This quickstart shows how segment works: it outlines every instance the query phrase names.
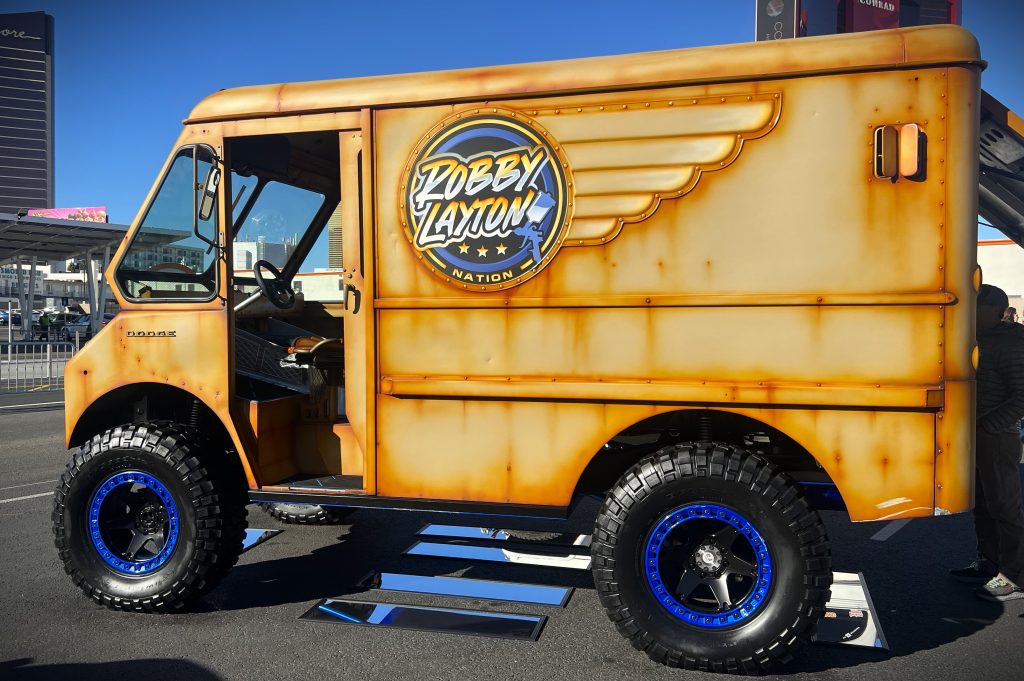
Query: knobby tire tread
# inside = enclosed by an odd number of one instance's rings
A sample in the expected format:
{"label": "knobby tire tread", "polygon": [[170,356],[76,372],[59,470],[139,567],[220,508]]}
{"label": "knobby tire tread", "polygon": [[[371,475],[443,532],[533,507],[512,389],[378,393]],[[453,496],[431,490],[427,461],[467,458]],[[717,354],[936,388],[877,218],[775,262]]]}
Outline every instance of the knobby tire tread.
{"label": "knobby tire tread", "polygon": [[[596,589],[603,606],[620,633],[637,649],[645,653],[653,660],[668,666],[695,670],[754,675],[766,673],[771,667],[789,662],[796,651],[808,642],[830,596],[831,574],[831,554],[826,530],[818,515],[807,504],[791,480],[762,458],[738,448],[716,443],[684,443],[664,448],[642,459],[626,472],[609,492],[596,521],[592,549]],[[720,660],[682,655],[659,643],[638,625],[628,607],[622,601],[614,574],[615,563],[614,552],[615,540],[629,511],[657,486],[682,478],[718,478],[735,482],[768,500],[781,513],[800,542],[805,576],[803,594],[791,624],[766,645],[747,658],[731,657]]]}
{"label": "knobby tire tread", "polygon": [[345,523],[351,513],[351,509],[339,509],[317,505],[309,505],[309,509],[302,513],[295,513],[290,511],[283,505],[269,503],[260,505],[261,509],[272,517],[283,523],[302,525],[333,525]]}
{"label": "knobby tire tread", "polygon": [[[96,603],[117,610],[162,613],[180,611],[190,602],[211,590],[237,561],[241,552],[246,526],[246,489],[231,473],[227,452],[219,456],[208,439],[197,430],[168,421],[160,421],[119,426],[95,436],[76,451],[60,478],[55,494],[52,516],[55,544],[66,572],[83,592]],[[99,454],[112,449],[138,449],[159,457],[170,463],[180,477],[189,487],[189,500],[194,508],[197,522],[196,541],[197,550],[189,561],[184,575],[167,589],[155,595],[143,598],[112,597],[93,586],[71,561],[70,539],[64,527],[63,513],[72,482],[86,463]]]}

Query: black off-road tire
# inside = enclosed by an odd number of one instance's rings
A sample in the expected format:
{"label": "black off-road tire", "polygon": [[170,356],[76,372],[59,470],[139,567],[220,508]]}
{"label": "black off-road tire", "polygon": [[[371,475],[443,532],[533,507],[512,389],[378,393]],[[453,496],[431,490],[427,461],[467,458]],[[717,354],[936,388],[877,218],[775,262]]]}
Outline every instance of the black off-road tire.
{"label": "black off-road tire", "polygon": [[325,506],[310,504],[286,503],[268,503],[259,505],[265,512],[279,521],[287,524],[310,525],[336,525],[345,523],[355,509]]}
{"label": "black off-road tire", "polygon": [[[775,664],[788,662],[795,651],[809,641],[831,593],[831,556],[826,530],[818,514],[810,509],[794,482],[763,459],[736,447],[713,443],[686,443],[667,447],[641,460],[623,475],[609,492],[597,518],[592,547],[594,577],[599,598],[620,633],[653,660],[672,667],[741,674],[762,674]],[[696,502],[721,504],[746,516],[757,529],[771,553],[775,572],[769,595],[751,619],[721,630],[693,627],[675,617],[658,602],[646,580],[642,558],[646,539],[658,517],[683,505]]]}
{"label": "black off-road tire", "polygon": [[[177,612],[213,588],[239,558],[246,529],[246,489],[229,452],[220,450],[196,430],[169,422],[152,422],[119,426],[90,439],[72,457],[56,488],[52,518],[55,544],[66,571],[88,597],[107,608],[130,611]],[[119,573],[105,563],[88,536],[87,506],[99,485],[112,474],[131,470],[152,474],[169,490],[179,515],[179,540],[166,562],[150,574],[139,576]]]}

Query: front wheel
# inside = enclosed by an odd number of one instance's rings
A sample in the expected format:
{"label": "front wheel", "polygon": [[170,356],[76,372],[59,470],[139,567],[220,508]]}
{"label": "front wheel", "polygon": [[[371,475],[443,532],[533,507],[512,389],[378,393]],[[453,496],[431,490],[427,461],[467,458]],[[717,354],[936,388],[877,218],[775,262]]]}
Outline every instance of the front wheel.
{"label": "front wheel", "polygon": [[168,423],[122,425],[93,438],[73,456],[56,489],[52,519],[55,543],[67,574],[91,599],[112,609],[166,612],[178,610],[213,587],[241,554],[245,525],[245,495],[241,482],[231,476],[224,460],[228,453],[215,451],[196,431]]}
{"label": "front wheel", "polygon": [[788,662],[793,652],[809,640],[828,600],[831,581],[831,559],[826,530],[819,516],[808,507],[793,481],[762,459],[732,446],[709,443],[670,446],[638,462],[610,491],[597,518],[592,547],[595,583],[601,602],[622,635],[653,659],[669,666],[733,673],[761,674],[775,663]]}

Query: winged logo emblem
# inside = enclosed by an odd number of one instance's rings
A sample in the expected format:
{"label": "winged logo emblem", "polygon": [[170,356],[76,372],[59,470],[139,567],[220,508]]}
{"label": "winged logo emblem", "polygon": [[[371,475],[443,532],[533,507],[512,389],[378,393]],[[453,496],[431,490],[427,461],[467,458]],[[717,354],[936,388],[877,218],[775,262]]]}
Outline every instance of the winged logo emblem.
{"label": "winged logo emblem", "polygon": [[626,224],[649,218],[663,200],[681,197],[696,187],[704,173],[721,170],[735,161],[746,141],[762,137],[774,128],[781,112],[781,93],[762,93],[663,100],[622,102],[593,106],[527,111],[559,142],[572,170],[574,183],[573,220],[563,246],[600,245],[616,238]]}
{"label": "winged logo emblem", "polygon": [[778,123],[782,94],[771,92],[657,101],[633,101],[528,111],[494,107],[456,111],[440,122],[419,141],[407,163],[400,194],[403,230],[421,262],[446,283],[477,291],[495,291],[517,286],[547,267],[561,246],[604,245],[621,233],[624,225],[648,219],[664,200],[679,198],[695,188],[704,173],[721,170],[736,160],[745,142],[765,135]]}

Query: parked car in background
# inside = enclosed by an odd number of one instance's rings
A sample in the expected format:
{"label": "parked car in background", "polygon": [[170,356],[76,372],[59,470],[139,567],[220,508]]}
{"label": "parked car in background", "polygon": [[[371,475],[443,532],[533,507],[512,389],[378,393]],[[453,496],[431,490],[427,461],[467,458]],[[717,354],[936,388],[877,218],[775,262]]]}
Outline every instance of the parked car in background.
{"label": "parked car in background", "polygon": [[80,317],[80,313],[53,313],[48,315],[50,322],[48,326],[43,326],[41,317],[33,322],[32,326],[31,335],[32,339],[47,340],[63,340],[63,331],[66,324],[70,323]]}
{"label": "parked car in background", "polygon": [[13,325],[21,325],[21,315],[20,311],[9,312],[8,310],[2,310],[0,313],[0,326],[8,326],[11,322],[9,318],[13,316]]}
{"label": "parked car in background", "polygon": [[[91,318],[91,314],[84,314],[66,323],[63,328],[60,335],[61,339],[65,341],[75,341],[76,335],[82,342],[91,339],[91,326],[90,322]],[[100,326],[106,326],[116,315],[112,313],[105,313]]]}

